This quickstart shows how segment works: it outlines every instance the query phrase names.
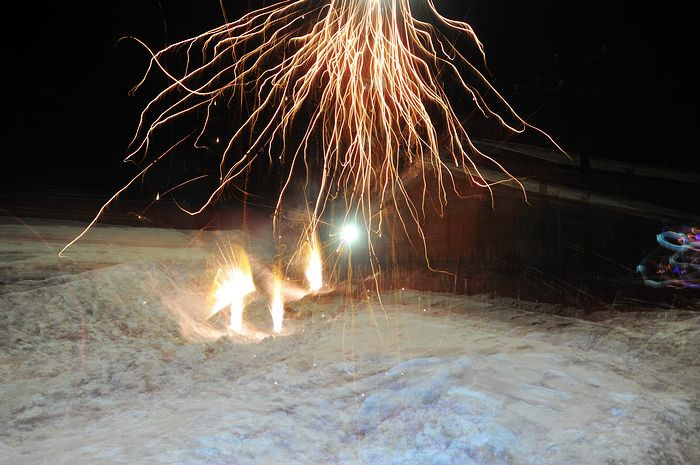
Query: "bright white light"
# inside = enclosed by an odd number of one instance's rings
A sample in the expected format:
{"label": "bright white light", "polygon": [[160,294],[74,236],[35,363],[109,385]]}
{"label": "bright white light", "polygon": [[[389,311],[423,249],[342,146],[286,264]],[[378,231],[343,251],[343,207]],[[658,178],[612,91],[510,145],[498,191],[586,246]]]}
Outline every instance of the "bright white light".
{"label": "bright white light", "polygon": [[323,286],[323,267],[320,252],[312,246],[307,260],[307,267],[305,271],[305,275],[309,284],[309,290],[312,292],[318,292]]}
{"label": "bright white light", "polygon": [[354,224],[348,224],[343,227],[341,234],[341,240],[348,244],[352,244],[359,236],[359,232]]}
{"label": "bright white light", "polygon": [[231,313],[230,318],[229,328],[233,331],[240,334],[243,330],[243,314],[245,306],[245,297],[256,291],[252,275],[249,270],[234,268],[229,271],[224,281],[219,283],[215,293],[215,303],[210,313],[210,317],[216,314],[227,306],[230,306]]}
{"label": "bright white light", "polygon": [[274,331],[279,334],[282,330],[284,315],[284,305],[282,287],[282,281],[280,277],[274,275],[273,282],[273,291],[272,300],[270,308]]}

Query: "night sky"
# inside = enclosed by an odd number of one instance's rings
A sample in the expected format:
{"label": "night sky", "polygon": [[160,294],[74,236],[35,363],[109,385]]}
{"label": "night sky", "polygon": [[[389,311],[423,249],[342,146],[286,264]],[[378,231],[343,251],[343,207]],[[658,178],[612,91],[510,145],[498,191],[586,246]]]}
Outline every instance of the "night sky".
{"label": "night sky", "polygon": [[[700,172],[695,139],[697,121],[696,108],[700,102],[700,61],[691,15],[672,3],[621,1],[599,4],[588,2],[477,0],[435,0],[439,10],[449,17],[470,21],[485,45],[495,85],[522,115],[554,136],[569,151]],[[223,21],[218,0],[123,0],[93,2],[89,7],[75,2],[26,2],[3,8],[6,24],[14,22],[22,29],[3,29],[4,92],[2,109],[3,187],[35,185],[111,192],[129,178],[134,170],[121,163],[141,109],[149,97],[147,93],[129,97],[126,92],[139,80],[149,57],[135,42],[118,40],[130,34],[157,48],[215,27]],[[260,1],[224,1],[230,18],[238,17],[245,9],[262,5]]]}

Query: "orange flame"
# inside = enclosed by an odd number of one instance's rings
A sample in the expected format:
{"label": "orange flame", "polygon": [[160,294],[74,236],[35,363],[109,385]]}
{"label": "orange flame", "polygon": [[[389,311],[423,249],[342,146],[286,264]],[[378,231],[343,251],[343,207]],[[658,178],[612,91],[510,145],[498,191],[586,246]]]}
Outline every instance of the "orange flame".
{"label": "orange flame", "polygon": [[243,314],[245,306],[245,298],[256,290],[249,261],[247,256],[243,250],[239,249],[234,249],[231,254],[230,261],[226,266],[227,269],[219,268],[215,281],[216,289],[214,293],[215,302],[208,317],[210,318],[217,314],[228,306],[230,307],[230,316],[229,329],[239,334],[243,332]]}
{"label": "orange flame", "polygon": [[307,244],[307,250],[305,276],[308,282],[310,292],[317,292],[321,290],[323,286],[323,272],[322,257],[317,236],[315,233]]}

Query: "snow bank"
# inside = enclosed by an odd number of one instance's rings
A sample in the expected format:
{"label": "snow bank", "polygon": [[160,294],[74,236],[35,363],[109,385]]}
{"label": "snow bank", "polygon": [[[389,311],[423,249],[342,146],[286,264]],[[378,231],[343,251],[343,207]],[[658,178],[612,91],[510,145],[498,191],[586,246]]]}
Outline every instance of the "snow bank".
{"label": "snow bank", "polygon": [[[208,263],[207,239],[180,232],[101,228],[93,241],[78,247],[70,264],[57,261],[53,251],[76,229],[63,225],[34,226],[37,236],[17,226],[0,226],[0,273],[3,283],[0,305],[0,461],[4,464],[367,464],[660,464],[700,464],[698,409],[700,318],[691,312],[636,315],[611,314],[594,322],[529,312],[516,302],[406,291],[383,296],[383,309],[374,297],[350,310],[331,297],[303,300],[292,308],[305,317],[288,320],[285,335],[253,344],[229,339],[198,345],[184,341],[169,309],[174,301],[195,306],[203,285],[198,276]],[[266,309],[261,301],[248,310],[263,323]]]}

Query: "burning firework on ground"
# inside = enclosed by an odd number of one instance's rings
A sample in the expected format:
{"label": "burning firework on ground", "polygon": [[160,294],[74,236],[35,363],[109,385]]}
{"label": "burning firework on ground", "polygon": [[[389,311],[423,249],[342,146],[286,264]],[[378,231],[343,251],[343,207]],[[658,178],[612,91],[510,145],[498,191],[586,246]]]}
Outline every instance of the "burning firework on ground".
{"label": "burning firework on ground", "polygon": [[239,249],[232,249],[229,260],[219,267],[215,280],[216,287],[214,292],[215,302],[210,313],[209,318],[215,315],[228,306],[230,310],[230,316],[229,329],[238,334],[243,333],[243,313],[245,306],[245,300],[248,295],[256,291],[253,279],[251,267],[245,252]]}

